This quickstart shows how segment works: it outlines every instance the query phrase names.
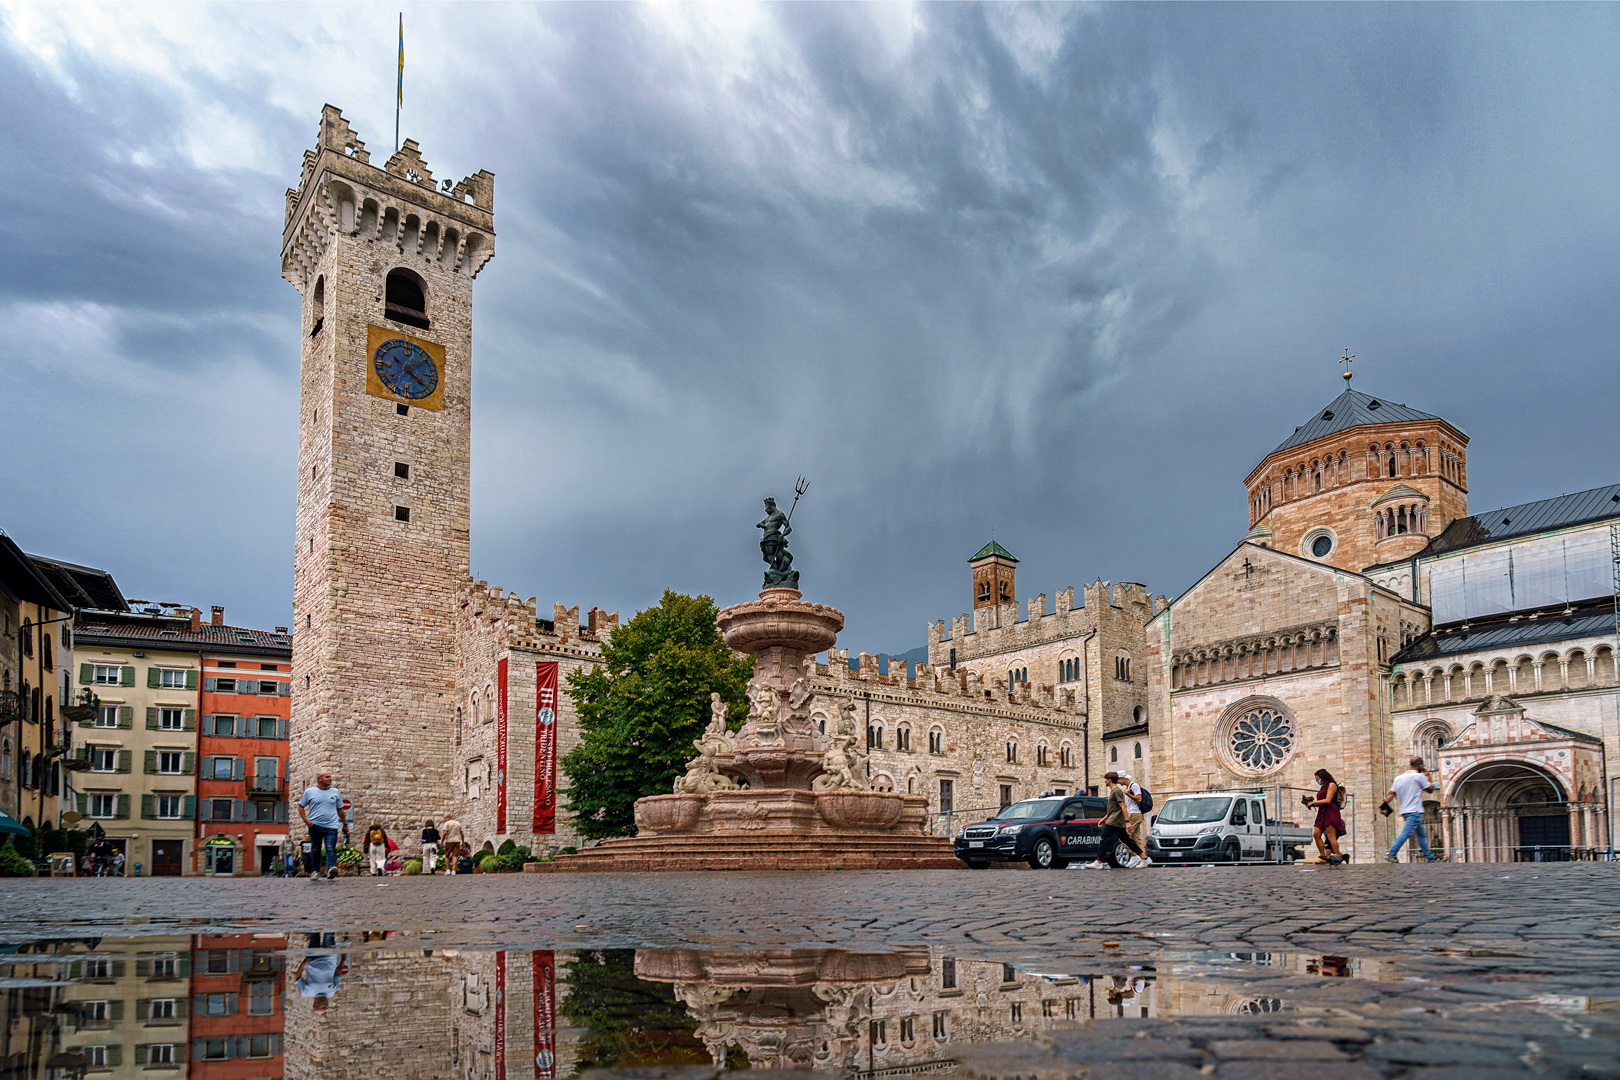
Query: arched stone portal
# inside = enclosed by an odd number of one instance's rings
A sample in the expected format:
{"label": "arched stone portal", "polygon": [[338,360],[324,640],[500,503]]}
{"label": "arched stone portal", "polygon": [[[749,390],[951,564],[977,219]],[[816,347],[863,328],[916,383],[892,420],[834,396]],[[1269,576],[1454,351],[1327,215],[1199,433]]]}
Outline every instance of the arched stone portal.
{"label": "arched stone portal", "polygon": [[1516,760],[1482,764],[1469,772],[1455,785],[1448,805],[1442,808],[1444,843],[1455,859],[1473,862],[1568,861],[1575,833],[1570,818],[1581,812],[1569,799],[1558,780],[1537,767]]}

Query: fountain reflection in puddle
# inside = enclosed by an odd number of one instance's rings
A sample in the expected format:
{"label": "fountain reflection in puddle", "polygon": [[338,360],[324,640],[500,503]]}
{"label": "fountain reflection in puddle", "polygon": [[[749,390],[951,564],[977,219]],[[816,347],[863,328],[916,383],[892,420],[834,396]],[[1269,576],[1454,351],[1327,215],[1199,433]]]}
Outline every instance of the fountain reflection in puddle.
{"label": "fountain reflection in puddle", "polygon": [[433,948],[430,939],[368,932],[57,940],[12,947],[0,960],[7,1061],[27,1063],[18,1075],[150,1076],[152,1068],[203,1080],[241,1076],[333,1078],[371,1074],[386,1060],[390,1077],[553,1078],[595,1067],[698,1066],[811,1069],[832,1074],[949,1070],[959,1045],[1022,1040],[1063,1021],[1286,1011],[1300,981],[1362,974],[1361,965],[1343,957],[1266,953],[1193,954],[1159,968],[1122,962],[1109,970],[1074,972],[912,950],[865,954],[835,950],[483,950]]}

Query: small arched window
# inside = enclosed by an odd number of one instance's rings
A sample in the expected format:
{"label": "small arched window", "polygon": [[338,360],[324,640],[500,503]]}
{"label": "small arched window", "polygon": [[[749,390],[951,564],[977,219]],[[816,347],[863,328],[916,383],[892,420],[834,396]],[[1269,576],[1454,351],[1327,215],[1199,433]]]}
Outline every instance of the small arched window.
{"label": "small arched window", "polygon": [[324,323],[325,298],[324,275],[317,278],[311,297],[311,307],[312,317],[309,335],[311,339],[320,333]]}
{"label": "small arched window", "polygon": [[1142,744],[1138,742],[1134,744],[1134,758],[1138,760],[1142,759],[1143,754],[1142,749]]}
{"label": "small arched window", "polygon": [[1117,764],[1118,760],[1118,746],[1114,746],[1110,748],[1110,764]]}
{"label": "small arched window", "polygon": [[385,303],[385,314],[392,320],[427,330],[430,325],[426,310],[426,286],[420,276],[407,269],[397,268],[390,271],[386,280]]}

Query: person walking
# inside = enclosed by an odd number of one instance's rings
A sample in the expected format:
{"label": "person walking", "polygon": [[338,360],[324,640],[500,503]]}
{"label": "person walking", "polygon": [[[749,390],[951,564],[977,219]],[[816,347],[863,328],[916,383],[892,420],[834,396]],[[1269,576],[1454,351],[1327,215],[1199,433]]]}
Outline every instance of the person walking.
{"label": "person walking", "polygon": [[311,848],[307,871],[310,881],[321,877],[319,866],[323,849],[325,854],[325,876],[330,879],[337,877],[337,838],[340,832],[347,843],[348,831],[342,815],[343,799],[339,790],[333,786],[332,777],[329,772],[322,771],[316,775],[316,785],[306,788],[297,803],[300,815],[309,830]]}
{"label": "person walking", "polygon": [[308,934],[308,950],[293,973],[293,984],[302,997],[311,999],[312,1010],[318,1013],[326,1010],[340,987],[341,979],[349,970],[348,954],[335,952],[335,935],[328,932]]}
{"label": "person walking", "polygon": [[1143,851],[1136,845],[1127,828],[1127,794],[1117,772],[1109,771],[1103,775],[1109,788],[1107,810],[1102,821],[1097,860],[1087,864],[1085,868],[1098,869],[1107,868],[1109,864],[1103,860],[1109,858],[1119,844],[1123,844],[1131,854],[1123,865],[1132,868],[1148,865]]}
{"label": "person walking", "polygon": [[441,837],[432,820],[427,820],[421,835],[422,863],[423,873],[432,875],[435,871]]}
{"label": "person walking", "polygon": [[1127,828],[1136,847],[1142,854],[1142,865],[1152,865],[1151,857],[1146,854],[1147,850],[1148,826],[1141,804],[1143,800],[1143,789],[1130,773],[1119,773],[1126,796]]}
{"label": "person walking", "polygon": [[115,850],[111,862],[111,868],[112,876],[120,877],[124,876],[124,869],[126,860],[126,856],[122,850]]}
{"label": "person walking", "polygon": [[386,871],[387,856],[394,846],[381,824],[374,820],[368,828],[363,838],[362,848],[369,860],[372,876],[383,876]]}
{"label": "person walking", "polygon": [[299,843],[289,835],[282,840],[279,850],[281,863],[281,877],[297,877],[297,867],[300,860],[300,854]]}
{"label": "person walking", "polygon": [[1434,862],[1439,858],[1430,849],[1426,830],[1423,823],[1423,792],[1433,789],[1434,785],[1428,774],[1422,757],[1412,757],[1409,762],[1409,769],[1395,779],[1379,810],[1387,815],[1390,811],[1389,804],[1394,800],[1404,821],[1403,827],[1385,857],[1387,863],[1397,863],[1399,850],[1411,837],[1415,836],[1425,861]]}
{"label": "person walking", "polygon": [[1330,865],[1337,865],[1346,861],[1339,848],[1338,839],[1346,830],[1341,811],[1344,795],[1342,787],[1328,770],[1320,769],[1314,774],[1320,786],[1315,798],[1304,797],[1304,806],[1317,810],[1313,829],[1314,839],[1322,861]]}
{"label": "person walking", "polygon": [[465,844],[465,839],[462,826],[454,817],[445,819],[440,830],[443,843],[447,874],[454,875],[458,873],[458,859]]}

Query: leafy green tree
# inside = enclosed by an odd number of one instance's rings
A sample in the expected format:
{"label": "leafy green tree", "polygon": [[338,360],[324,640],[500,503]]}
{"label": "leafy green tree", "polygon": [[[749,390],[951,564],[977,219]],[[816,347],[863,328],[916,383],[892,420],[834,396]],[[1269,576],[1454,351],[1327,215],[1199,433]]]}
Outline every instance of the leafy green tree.
{"label": "leafy green tree", "polygon": [[666,590],[658,606],[641,611],[613,633],[603,650],[604,663],[571,673],[567,680],[581,732],[580,742],[560,761],[569,782],[567,809],[582,836],[593,840],[634,834],[633,803],[640,797],[667,793],[693,752],[693,743],[710,721],[710,692],[718,692],[727,705],[734,730],[746,714],[746,690],[754,660],[733,655],[718,634],[715,602],[708,596],[691,597]]}

